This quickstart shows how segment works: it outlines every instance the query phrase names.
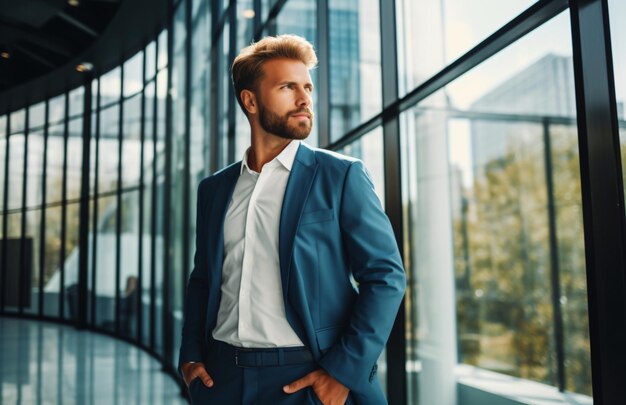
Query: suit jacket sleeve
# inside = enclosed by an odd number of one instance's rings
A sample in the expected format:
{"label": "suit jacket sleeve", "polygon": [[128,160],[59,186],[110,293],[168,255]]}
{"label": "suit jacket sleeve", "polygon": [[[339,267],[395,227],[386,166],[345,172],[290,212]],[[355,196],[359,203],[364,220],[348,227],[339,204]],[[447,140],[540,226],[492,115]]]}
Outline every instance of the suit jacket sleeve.
{"label": "suit jacket sleeve", "polygon": [[208,297],[207,239],[206,230],[207,203],[206,184],[208,180],[204,180],[199,184],[197,195],[196,238],[196,248],[194,258],[194,267],[190,275],[186,292],[184,312],[184,321],[182,331],[182,340],[180,349],[179,366],[190,361],[200,362],[204,360],[205,336],[205,327]]}
{"label": "suit jacket sleeve", "polygon": [[387,341],[406,287],[406,278],[397,245],[391,225],[374,190],[373,184],[361,161],[354,161],[348,169],[342,193],[342,201],[340,209],[340,225],[345,248],[353,276],[358,283],[359,293],[354,305],[347,327],[338,340],[322,357],[319,361],[321,367],[343,384],[352,390],[358,391],[372,382],[375,370],[375,364]]}

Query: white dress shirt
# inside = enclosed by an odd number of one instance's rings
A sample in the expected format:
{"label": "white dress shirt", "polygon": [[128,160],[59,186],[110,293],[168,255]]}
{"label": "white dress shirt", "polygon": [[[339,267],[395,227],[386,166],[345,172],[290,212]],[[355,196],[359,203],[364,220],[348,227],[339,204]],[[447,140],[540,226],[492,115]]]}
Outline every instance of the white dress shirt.
{"label": "white dress shirt", "polygon": [[215,339],[240,347],[272,347],[303,346],[302,342],[295,333],[287,321],[283,299],[279,258],[279,227],[283,199],[288,179],[300,142],[295,140],[290,142],[278,156],[263,166],[260,173],[251,170],[247,163],[249,149],[245,152],[242,162],[240,175],[238,179],[226,214],[224,226],[224,257],[222,273],[221,296],[216,325],[212,333]]}

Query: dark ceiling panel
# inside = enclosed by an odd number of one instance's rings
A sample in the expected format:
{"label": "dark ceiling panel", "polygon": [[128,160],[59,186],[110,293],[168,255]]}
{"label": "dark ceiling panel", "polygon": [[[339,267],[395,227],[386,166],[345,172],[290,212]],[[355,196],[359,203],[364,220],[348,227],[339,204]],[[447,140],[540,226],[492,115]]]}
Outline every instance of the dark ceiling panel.
{"label": "dark ceiling panel", "polygon": [[[33,12],[40,15],[27,24],[14,18],[24,14],[24,9],[16,11],[6,3],[30,3],[30,7],[40,6],[42,1],[10,0],[0,0],[0,52],[11,39],[16,46],[10,59],[0,58],[0,114],[15,110],[82,85],[89,74],[77,72],[75,68],[79,63],[88,62],[94,65],[93,75],[98,76],[119,65],[154,39],[166,24],[169,0],[81,0],[79,8],[74,8],[63,1],[61,11],[99,33],[95,39],[75,25],[64,20],[56,13],[38,28],[29,27],[33,20],[41,22],[51,15],[50,9],[62,5],[56,0],[48,1],[47,9]],[[47,61],[56,64],[55,68],[46,67]]]}
{"label": "dark ceiling panel", "polygon": [[[111,22],[120,7],[120,1],[107,2],[88,0],[78,0],[78,6],[71,6],[67,0],[13,0],[0,2],[0,51],[8,53],[9,58],[0,59],[0,73],[4,79],[0,84],[0,92],[30,81],[62,66],[92,45]],[[138,0],[125,0],[131,3]]]}
{"label": "dark ceiling panel", "polygon": [[17,21],[31,27],[40,27],[56,15],[58,11],[63,9],[68,5],[66,0],[9,0],[0,2],[0,15],[9,20]]}

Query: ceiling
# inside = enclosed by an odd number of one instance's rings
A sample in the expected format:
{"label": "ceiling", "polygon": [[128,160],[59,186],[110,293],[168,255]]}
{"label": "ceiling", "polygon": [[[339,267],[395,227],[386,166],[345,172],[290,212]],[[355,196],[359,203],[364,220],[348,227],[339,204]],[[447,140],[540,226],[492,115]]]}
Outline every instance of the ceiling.
{"label": "ceiling", "polygon": [[[167,24],[170,0],[0,0],[0,115],[31,105],[75,88],[121,64],[156,38]],[[76,66],[85,62],[90,63],[94,69],[89,72],[78,72]],[[9,57],[2,57],[6,51]]]}
{"label": "ceiling", "polygon": [[24,83],[49,72],[63,65],[81,53],[93,43],[107,27],[119,9],[121,0],[9,0],[0,2],[0,93],[14,86]]}

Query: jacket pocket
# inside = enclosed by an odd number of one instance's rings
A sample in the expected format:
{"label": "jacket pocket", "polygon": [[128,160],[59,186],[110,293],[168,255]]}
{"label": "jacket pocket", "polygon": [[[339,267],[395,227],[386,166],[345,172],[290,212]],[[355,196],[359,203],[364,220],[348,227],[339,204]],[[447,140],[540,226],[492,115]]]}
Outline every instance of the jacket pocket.
{"label": "jacket pocket", "polygon": [[334,218],[334,211],[331,207],[331,209],[326,209],[307,212],[303,213],[300,220],[300,225],[304,225],[306,224],[319,222],[331,220]]}
{"label": "jacket pocket", "polygon": [[323,352],[330,348],[339,338],[344,328],[343,326],[335,326],[321,329],[316,331],[316,336],[319,350]]}

